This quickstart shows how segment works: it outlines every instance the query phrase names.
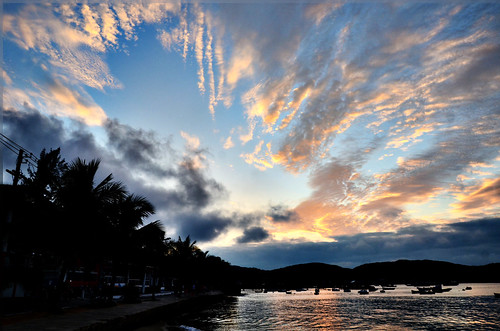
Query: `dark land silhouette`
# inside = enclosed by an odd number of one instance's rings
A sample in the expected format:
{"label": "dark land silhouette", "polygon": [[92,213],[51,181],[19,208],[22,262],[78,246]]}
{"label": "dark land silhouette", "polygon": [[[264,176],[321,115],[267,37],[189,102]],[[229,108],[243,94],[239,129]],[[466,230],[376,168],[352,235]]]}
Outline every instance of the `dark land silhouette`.
{"label": "dark land silhouette", "polygon": [[404,284],[420,285],[453,284],[471,282],[500,282],[500,262],[481,266],[470,266],[439,261],[425,260],[399,260],[391,262],[368,263],[351,269],[329,264],[319,263],[311,263],[295,265],[273,270],[263,270],[252,268],[233,267],[236,276],[241,282],[242,288],[289,289],[320,287],[359,288],[374,284],[375,285]]}

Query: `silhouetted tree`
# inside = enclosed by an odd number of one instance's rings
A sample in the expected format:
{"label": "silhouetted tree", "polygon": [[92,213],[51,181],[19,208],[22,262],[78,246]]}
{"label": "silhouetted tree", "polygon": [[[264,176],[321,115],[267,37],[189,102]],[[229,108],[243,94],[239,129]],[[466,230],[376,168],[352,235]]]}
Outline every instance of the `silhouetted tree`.
{"label": "silhouetted tree", "polygon": [[208,252],[204,252],[196,245],[196,241],[191,241],[189,234],[184,241],[180,236],[179,236],[177,241],[171,241],[169,245],[169,261],[174,268],[173,273],[180,281],[186,289],[191,286],[195,280],[200,274],[200,268],[207,256]]}
{"label": "silhouetted tree", "polygon": [[18,191],[23,195],[18,198],[19,206],[13,210],[15,214],[10,233],[10,250],[15,252],[18,263],[30,267],[23,272],[25,290],[34,294],[39,294],[42,288],[42,270],[48,266],[56,264],[61,246],[58,234],[60,227],[61,215],[60,210],[54,202],[56,192],[60,189],[62,175],[67,169],[67,164],[61,156],[59,148],[51,151],[42,150],[38,159],[36,169],[28,168],[28,177],[23,177]]}
{"label": "silhouetted tree", "polygon": [[159,270],[161,266],[165,261],[165,254],[166,256],[168,246],[165,243],[170,239],[165,237],[165,231],[164,231],[160,221],[154,221],[136,230],[134,236],[137,252],[137,256],[140,260],[139,264],[146,270],[147,267],[151,268],[152,276],[153,280],[150,288],[152,292],[153,299],[155,299],[155,293],[157,289],[155,288]]}
{"label": "silhouetted tree", "polygon": [[[228,263],[201,250],[188,235],[183,241],[180,236],[176,241],[165,237],[165,232],[159,220],[143,226],[146,219],[155,213],[155,207],[144,197],[129,193],[123,184],[114,180],[111,173],[102,180],[98,180],[99,160],[95,159],[88,162],[79,158],[68,164],[62,159],[59,148],[48,152],[44,149],[40,154],[36,169],[28,169],[28,176],[22,179],[22,184],[13,191],[21,197],[11,199],[17,202],[15,220],[5,231],[9,231],[9,242],[15,254],[10,254],[15,266],[9,270],[10,278],[24,279],[25,289],[38,287],[41,291],[44,270],[57,268],[59,272],[58,289],[55,294],[56,301],[60,295],[61,287],[68,271],[78,266],[91,271],[99,264],[103,265],[111,262],[112,276],[111,284],[113,288],[118,270],[123,271],[132,268],[143,271],[147,268],[152,268],[154,280],[151,287],[154,296],[155,279],[161,274],[177,277],[187,286],[194,284],[205,271],[209,271],[211,279],[217,279],[215,270],[220,267],[229,267]],[[7,277],[2,280],[4,285]]]}
{"label": "silhouetted tree", "polygon": [[81,260],[86,266],[92,266],[101,261],[106,250],[109,231],[109,221],[114,218],[115,206],[125,199],[126,195],[125,187],[119,182],[115,182],[111,174],[96,184],[96,176],[100,163],[99,159],[88,162],[78,158],[69,165],[62,177],[62,184],[56,195],[56,202],[62,211],[63,219],[60,230],[65,242],[66,248],[62,255],[64,260],[62,273],[62,277],[70,264],[77,259]]}
{"label": "silhouetted tree", "polygon": [[107,228],[108,232],[107,250],[112,260],[112,284],[115,284],[117,270],[120,265],[127,265],[133,257],[138,255],[138,245],[136,241],[136,234],[137,230],[143,223],[145,218],[154,214],[155,210],[152,204],[144,197],[132,194],[126,194],[123,198],[113,203],[106,206],[108,221]]}

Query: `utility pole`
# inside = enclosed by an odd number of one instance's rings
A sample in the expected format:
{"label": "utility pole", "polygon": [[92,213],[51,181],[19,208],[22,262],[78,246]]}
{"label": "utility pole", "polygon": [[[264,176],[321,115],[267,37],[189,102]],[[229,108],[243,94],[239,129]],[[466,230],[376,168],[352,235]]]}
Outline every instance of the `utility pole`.
{"label": "utility pole", "polygon": [[[9,203],[7,206],[2,205],[2,212],[0,215],[0,273],[0,278],[1,282],[5,282],[3,278],[5,274],[4,270],[7,270],[13,267],[11,263],[11,256],[15,256],[15,253],[9,249],[9,234],[11,228],[11,224],[14,220],[18,205],[16,201],[19,197],[18,191],[16,188],[20,178],[25,178],[21,172],[21,167],[23,163],[27,163],[30,166],[36,167],[38,160],[33,154],[2,133],[0,131],[0,142],[2,149],[2,153],[4,147],[17,155],[16,166],[15,170],[7,170],[5,171],[13,176],[13,183],[12,187],[8,189],[9,194],[14,195],[8,199]],[[1,195],[6,194],[8,187],[3,185],[3,180],[0,180],[2,186],[0,190]],[[16,297],[17,281],[14,281],[12,291],[11,297]],[[4,203],[3,195],[0,198]],[[3,300],[1,300],[0,305],[3,305]],[[0,166],[0,170],[3,171],[3,167]],[[0,175],[3,179],[3,175],[1,172]],[[0,291],[0,297],[2,297],[2,293]]]}
{"label": "utility pole", "polygon": [[13,186],[17,186],[20,177],[21,167],[21,163],[22,165],[24,151],[21,149],[20,148],[16,163],[16,168],[13,175],[14,175],[13,182]]}
{"label": "utility pole", "polygon": [[20,179],[24,177],[21,171],[21,167],[23,163],[27,163],[30,167],[37,167],[38,158],[36,157],[29,151],[5,135],[0,132],[0,142],[3,146],[17,155],[16,166],[15,170],[7,170],[5,171],[13,176],[13,186],[17,186]]}

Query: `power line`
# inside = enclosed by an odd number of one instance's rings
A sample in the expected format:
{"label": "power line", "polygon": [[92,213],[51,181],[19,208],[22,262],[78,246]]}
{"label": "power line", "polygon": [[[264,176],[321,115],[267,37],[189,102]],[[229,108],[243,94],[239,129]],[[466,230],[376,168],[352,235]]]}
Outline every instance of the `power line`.
{"label": "power line", "polygon": [[37,168],[38,163],[39,159],[31,152],[15,142],[4,134],[0,133],[0,142],[8,149],[17,155],[16,166],[15,170],[5,170],[13,176],[13,186],[17,186],[18,181],[21,177],[25,178],[21,170],[21,164],[25,162],[28,166],[28,170],[32,167]]}
{"label": "power line", "polygon": [[1,132],[0,135],[0,140],[3,142],[7,142],[11,145],[14,146],[17,150],[21,149],[27,154],[27,158],[28,157],[34,161],[38,161],[38,158],[31,152],[14,141]]}
{"label": "power line", "polygon": [[23,152],[23,161],[24,161],[32,166],[37,167],[38,160],[39,160],[34,154],[11,139],[2,133],[0,133],[0,142],[8,149],[14,153],[18,155],[21,149]]}

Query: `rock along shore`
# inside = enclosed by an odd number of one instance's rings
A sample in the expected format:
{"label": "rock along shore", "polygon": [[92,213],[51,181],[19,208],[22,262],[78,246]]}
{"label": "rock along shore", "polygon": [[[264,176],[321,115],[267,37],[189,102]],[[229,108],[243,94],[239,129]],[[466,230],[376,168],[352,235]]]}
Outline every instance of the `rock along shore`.
{"label": "rock along shore", "polygon": [[59,314],[53,314],[42,316],[34,317],[24,320],[19,320],[0,327],[0,330],[11,331],[40,330],[72,330],[85,331],[132,330],[145,325],[151,324],[163,318],[175,314],[181,314],[186,310],[192,310],[207,304],[221,300],[225,296],[220,292],[210,292],[208,293],[193,295],[187,295],[179,297],[172,295],[158,297],[156,301],[143,301],[142,303],[128,304],[120,304],[116,306],[105,308],[85,308],[75,309]]}

